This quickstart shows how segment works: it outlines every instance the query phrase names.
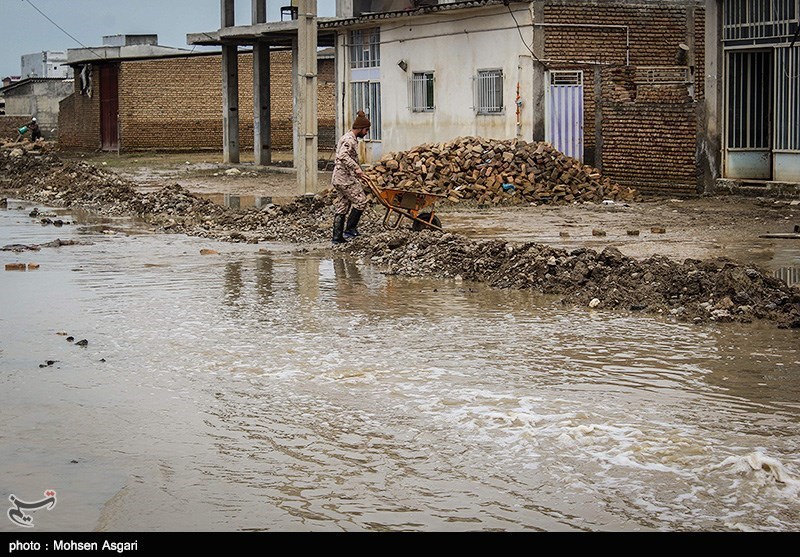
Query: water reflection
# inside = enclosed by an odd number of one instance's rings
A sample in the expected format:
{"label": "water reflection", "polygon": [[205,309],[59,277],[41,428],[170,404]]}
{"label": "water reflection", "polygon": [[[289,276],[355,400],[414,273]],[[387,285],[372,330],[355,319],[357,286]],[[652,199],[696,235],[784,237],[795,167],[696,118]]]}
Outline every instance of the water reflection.
{"label": "water reflection", "polygon": [[774,274],[778,278],[784,281],[791,286],[800,283],[800,267],[784,267],[776,270]]}

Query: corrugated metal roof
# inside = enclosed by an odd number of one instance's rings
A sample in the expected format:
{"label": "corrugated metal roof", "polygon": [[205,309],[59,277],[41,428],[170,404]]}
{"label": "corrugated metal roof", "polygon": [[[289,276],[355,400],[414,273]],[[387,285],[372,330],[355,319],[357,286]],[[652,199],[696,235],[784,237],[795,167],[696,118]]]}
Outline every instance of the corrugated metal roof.
{"label": "corrugated metal roof", "polygon": [[530,3],[531,0],[508,0],[508,2],[501,0],[471,0],[467,1],[457,2],[427,6],[423,6],[414,9],[388,12],[378,12],[366,14],[351,18],[330,20],[325,22],[319,21],[318,28],[333,28],[344,27],[377,20],[392,19],[424,15],[432,13],[481,7],[495,5],[499,5],[510,2],[513,3]]}

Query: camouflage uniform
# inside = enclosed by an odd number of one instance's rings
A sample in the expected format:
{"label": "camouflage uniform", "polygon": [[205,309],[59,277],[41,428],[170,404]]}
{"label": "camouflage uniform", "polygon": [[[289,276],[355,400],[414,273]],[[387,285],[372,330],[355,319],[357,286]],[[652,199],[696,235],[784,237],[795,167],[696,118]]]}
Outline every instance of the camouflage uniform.
{"label": "camouflage uniform", "polygon": [[332,177],[332,185],[337,193],[334,203],[334,214],[343,215],[347,214],[351,207],[363,212],[366,208],[367,199],[360,181],[356,178],[356,172],[360,167],[358,160],[358,141],[354,132],[350,131],[341,137],[337,146],[334,171]]}

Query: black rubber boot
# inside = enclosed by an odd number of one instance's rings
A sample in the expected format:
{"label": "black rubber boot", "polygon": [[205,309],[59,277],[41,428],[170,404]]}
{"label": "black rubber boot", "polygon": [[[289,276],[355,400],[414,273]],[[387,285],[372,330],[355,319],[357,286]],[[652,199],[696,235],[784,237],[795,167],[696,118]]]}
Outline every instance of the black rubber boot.
{"label": "black rubber boot", "polygon": [[363,211],[353,208],[350,213],[347,222],[346,228],[344,232],[344,239],[350,239],[356,237],[360,235],[357,229],[358,224]]}
{"label": "black rubber boot", "polygon": [[344,238],[343,233],[345,222],[345,215],[341,214],[337,214],[334,216],[333,231],[333,235],[332,240],[333,244],[340,244],[345,242]]}

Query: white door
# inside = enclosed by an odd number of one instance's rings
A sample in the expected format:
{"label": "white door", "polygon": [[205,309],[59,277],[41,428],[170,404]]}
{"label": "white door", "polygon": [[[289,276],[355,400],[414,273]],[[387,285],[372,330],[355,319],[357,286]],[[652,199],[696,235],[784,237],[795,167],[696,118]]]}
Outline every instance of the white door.
{"label": "white door", "polygon": [[547,98],[546,107],[546,140],[563,153],[578,160],[583,161],[584,140],[584,96],[583,71],[548,71],[548,78]]}

